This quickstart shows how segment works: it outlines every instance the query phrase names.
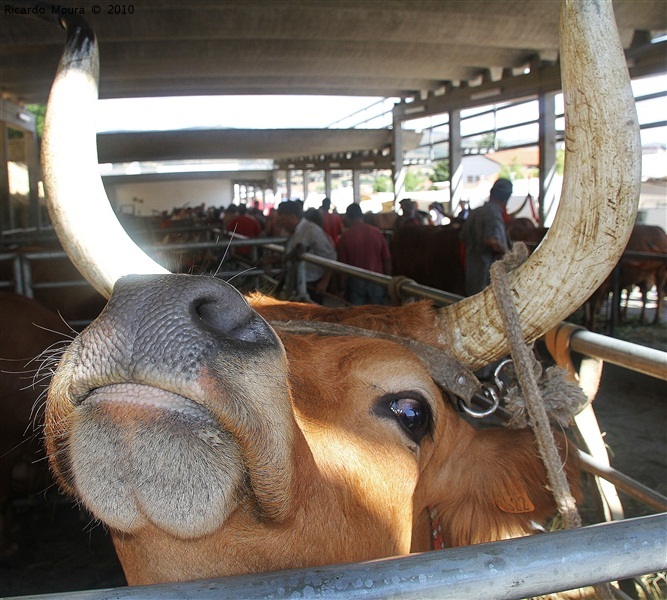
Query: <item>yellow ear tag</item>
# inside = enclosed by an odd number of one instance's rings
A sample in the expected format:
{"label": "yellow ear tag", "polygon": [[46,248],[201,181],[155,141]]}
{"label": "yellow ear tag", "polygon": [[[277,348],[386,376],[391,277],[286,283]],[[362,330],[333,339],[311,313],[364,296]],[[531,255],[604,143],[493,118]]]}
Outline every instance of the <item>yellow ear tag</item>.
{"label": "yellow ear tag", "polygon": [[504,512],[514,514],[520,514],[532,512],[535,508],[527,493],[521,489],[517,489],[508,491],[499,498],[496,499],[496,506]]}

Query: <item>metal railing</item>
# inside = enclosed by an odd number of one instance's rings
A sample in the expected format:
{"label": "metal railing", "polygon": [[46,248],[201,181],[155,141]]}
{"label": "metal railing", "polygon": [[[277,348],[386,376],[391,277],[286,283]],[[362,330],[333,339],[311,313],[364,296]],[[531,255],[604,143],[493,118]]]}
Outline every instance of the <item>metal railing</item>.
{"label": "metal railing", "polygon": [[[667,380],[667,353],[637,344],[616,339],[582,329],[573,334],[571,345],[575,352],[598,358],[610,363],[663,380]],[[399,295],[414,296],[430,300],[441,306],[460,301],[461,296],[418,284],[410,280],[388,276],[340,263],[305,252],[303,259],[338,272],[357,277],[394,289]],[[280,249],[272,246],[271,251]]]}
{"label": "metal railing", "polygon": [[204,580],[26,597],[59,600],[163,599],[170,598],[233,600],[240,598],[247,600],[320,597],[350,600],[369,599],[439,600],[443,598],[512,600],[569,590],[619,579],[626,579],[667,568],[667,513],[497,542],[448,549],[373,561]]}
{"label": "metal railing", "polygon": [[[574,333],[572,339],[572,349],[576,352],[601,359],[607,362],[667,381],[667,353],[640,345],[612,338],[582,329]],[[303,253],[302,259],[327,268],[336,272],[370,281],[386,287],[396,294],[404,296],[414,296],[430,300],[439,306],[461,301],[461,296],[418,284],[405,278],[393,277],[369,271],[307,253]],[[14,292],[34,298],[34,290],[39,288],[82,286],[90,285],[83,279],[59,282],[37,283],[32,281],[29,261],[67,258],[63,251],[14,253],[0,253],[0,261],[13,261]],[[270,251],[284,253],[284,238],[263,238],[245,239],[237,235],[235,239],[203,242],[168,244],[144,248],[152,252],[171,252],[229,248],[241,246],[261,246]],[[228,278],[241,274],[249,276],[264,276],[264,270],[256,268],[249,270],[216,272],[215,277]],[[0,288],[12,288],[12,281],[4,280],[0,282]]]}

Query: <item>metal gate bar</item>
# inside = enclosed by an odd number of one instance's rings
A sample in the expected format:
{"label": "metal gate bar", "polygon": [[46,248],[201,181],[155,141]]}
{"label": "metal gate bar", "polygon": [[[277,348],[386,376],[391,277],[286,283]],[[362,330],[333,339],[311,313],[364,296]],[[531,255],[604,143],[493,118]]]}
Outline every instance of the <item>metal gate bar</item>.
{"label": "metal gate bar", "polygon": [[26,597],[59,600],[161,599],[165,598],[235,600],[242,598],[249,600],[288,598],[317,598],[430,600],[452,599],[461,600],[514,600],[652,573],[667,568],[667,513],[657,515],[479,545],[455,548],[375,561],[197,581]]}
{"label": "metal gate bar", "polygon": [[578,450],[577,454],[582,463],[582,468],[586,471],[603,479],[611,483],[617,488],[647,506],[659,512],[667,511],[667,498],[658,492],[651,489],[621,472],[596,460],[588,453]]}
{"label": "metal gate bar", "polygon": [[[607,362],[663,380],[667,380],[667,353],[658,350],[591,332],[583,329],[572,334],[571,347],[576,352],[601,359]],[[392,277],[349,266],[305,252],[303,259],[309,262],[387,286],[391,285]],[[444,305],[459,301],[462,297],[433,288],[414,283],[408,280],[400,282],[399,289],[401,293],[414,295],[431,300],[440,305]]]}

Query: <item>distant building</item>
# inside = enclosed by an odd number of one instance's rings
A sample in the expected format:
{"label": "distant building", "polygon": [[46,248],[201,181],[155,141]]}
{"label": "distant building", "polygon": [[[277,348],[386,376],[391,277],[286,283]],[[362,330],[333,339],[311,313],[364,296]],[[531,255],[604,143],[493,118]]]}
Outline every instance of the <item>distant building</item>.
{"label": "distant building", "polygon": [[642,145],[642,181],[662,179],[667,178],[667,144],[657,143]]}

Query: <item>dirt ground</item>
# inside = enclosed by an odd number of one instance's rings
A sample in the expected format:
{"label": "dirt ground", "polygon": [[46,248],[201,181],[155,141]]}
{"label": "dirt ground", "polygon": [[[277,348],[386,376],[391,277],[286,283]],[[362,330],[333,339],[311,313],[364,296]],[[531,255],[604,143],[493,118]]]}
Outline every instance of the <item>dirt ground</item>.
{"label": "dirt ground", "polygon": [[[103,528],[72,504],[52,492],[14,505],[18,553],[1,564],[0,597],[112,587],[125,585],[125,580],[109,539]],[[606,364],[600,389],[594,405],[598,419],[611,455],[612,466],[662,494],[667,496],[667,383],[610,365]],[[667,323],[662,323],[654,326],[624,325],[617,330],[617,336],[667,351]],[[655,512],[621,494],[627,518]]]}

